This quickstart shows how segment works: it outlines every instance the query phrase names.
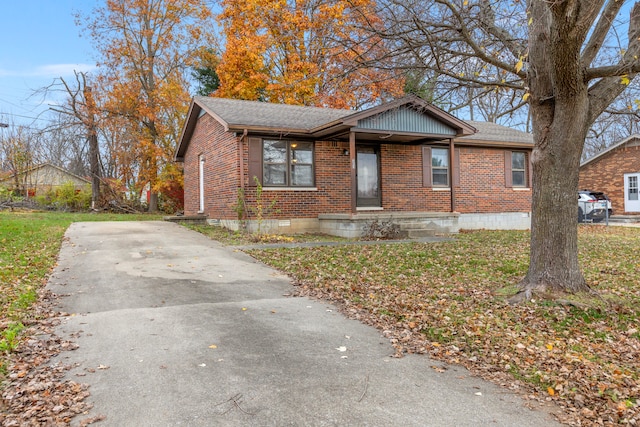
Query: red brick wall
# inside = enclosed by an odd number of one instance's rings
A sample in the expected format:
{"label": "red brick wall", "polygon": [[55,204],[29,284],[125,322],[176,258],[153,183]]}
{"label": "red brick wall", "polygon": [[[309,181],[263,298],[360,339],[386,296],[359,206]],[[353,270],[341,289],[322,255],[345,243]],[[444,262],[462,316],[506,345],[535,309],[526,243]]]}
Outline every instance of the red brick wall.
{"label": "red brick wall", "polygon": [[[209,115],[204,115],[198,120],[184,160],[185,215],[193,215],[199,212],[199,155],[203,154],[205,158],[204,172],[205,214],[209,214],[213,218],[220,218],[218,212],[225,212],[225,218],[236,218],[232,208],[237,202],[237,189],[239,185],[238,174],[239,170],[238,155],[238,138],[231,133],[225,132],[222,126]],[[234,216],[229,216],[232,212]]]}
{"label": "red brick wall", "polygon": [[[463,213],[529,212],[531,205],[531,191],[514,189],[505,187],[504,164],[504,149],[457,147],[460,157],[460,186],[455,186],[456,210]],[[449,212],[451,207],[451,191],[422,187],[422,155],[420,146],[382,145],[381,155],[383,208],[395,211],[416,211]]]}
{"label": "red brick wall", "polygon": [[380,153],[381,173],[382,206],[385,210],[410,212],[415,211],[451,212],[450,191],[437,190],[423,187],[422,162],[422,147],[417,145],[406,145],[382,144]]}
{"label": "red brick wall", "polygon": [[456,207],[458,212],[466,213],[528,212],[531,210],[531,198],[530,183],[528,183],[529,189],[515,189],[505,186],[505,154],[503,149],[460,147],[460,187],[456,189]]}
{"label": "red brick wall", "polygon": [[[196,214],[199,206],[198,191],[198,154],[205,154],[205,212],[210,218],[236,219],[237,215],[233,209],[237,202],[239,163],[237,138],[226,132],[210,116],[206,115],[199,119],[185,157],[185,215]],[[279,190],[263,189],[262,205],[265,209],[275,200],[274,209],[264,215],[269,218],[314,218],[323,213],[349,213],[351,204],[350,187],[350,157],[342,152],[348,146],[347,142],[316,142],[315,147],[315,182],[317,190],[312,191],[283,189]],[[460,187],[456,187],[457,211],[463,213],[530,212],[531,191],[520,191],[505,187],[504,170],[504,151],[500,149],[460,147]],[[380,148],[382,207],[387,211],[415,211],[450,212],[450,191],[423,187],[422,176],[422,151],[420,146],[410,145],[382,144]],[[248,168],[248,147],[246,141],[243,145],[244,180],[247,211],[250,218],[255,218],[256,198],[256,187],[249,185]]]}
{"label": "red brick wall", "polygon": [[[314,150],[315,160],[315,187],[318,191],[267,189],[262,191],[262,206],[269,206],[274,199],[276,201],[274,207],[277,212],[271,212],[268,218],[315,218],[322,213],[349,213],[351,207],[349,156],[343,154],[343,150],[348,148],[348,143],[336,142],[316,142]],[[245,191],[249,217],[255,217],[255,213],[250,211],[257,206],[255,187],[248,187]],[[245,144],[244,151],[244,164],[248,165],[248,150]],[[245,165],[244,178],[248,184],[248,172]]]}
{"label": "red brick wall", "polygon": [[580,168],[579,183],[579,188],[604,192],[611,200],[612,208],[615,214],[637,214],[637,212],[624,212],[624,173],[640,173],[640,146],[630,146],[623,145]]}

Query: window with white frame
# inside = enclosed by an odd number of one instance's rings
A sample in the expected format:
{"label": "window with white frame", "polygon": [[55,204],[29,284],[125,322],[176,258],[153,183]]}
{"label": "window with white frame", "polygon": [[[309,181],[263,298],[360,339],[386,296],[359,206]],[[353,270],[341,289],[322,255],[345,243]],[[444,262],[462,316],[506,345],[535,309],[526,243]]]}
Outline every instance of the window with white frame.
{"label": "window with white frame", "polygon": [[288,141],[276,140],[263,140],[263,186],[306,187],[310,187],[314,185],[314,162],[313,143],[309,142]]}
{"label": "window with white frame", "polygon": [[527,177],[526,168],[526,154],[523,152],[518,152],[514,151],[511,155],[511,163],[512,185],[514,187],[526,187],[526,175]]}
{"label": "window with white frame", "polygon": [[432,186],[436,187],[449,187],[449,149],[445,148],[432,148],[431,153]]}

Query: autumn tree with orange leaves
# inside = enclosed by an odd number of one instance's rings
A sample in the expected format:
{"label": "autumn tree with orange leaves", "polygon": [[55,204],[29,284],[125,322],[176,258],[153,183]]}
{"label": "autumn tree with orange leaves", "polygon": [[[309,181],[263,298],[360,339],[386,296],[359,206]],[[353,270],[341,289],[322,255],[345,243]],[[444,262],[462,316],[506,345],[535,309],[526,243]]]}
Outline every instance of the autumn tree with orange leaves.
{"label": "autumn tree with orange leaves", "polygon": [[104,107],[110,115],[117,119],[131,145],[121,148],[125,150],[124,157],[138,159],[137,190],[141,192],[148,185],[150,189],[149,211],[158,210],[158,193],[170,186],[181,182],[181,173],[171,161],[183,120],[189,104],[189,67],[203,50],[212,44],[210,36],[211,12],[204,0],[107,0],[104,6],[96,9],[86,27],[100,56],[99,65],[99,81],[105,96]]}
{"label": "autumn tree with orange leaves", "polygon": [[355,109],[375,102],[380,99],[394,97],[403,93],[403,79],[401,73],[361,66],[370,58],[384,55],[385,46],[381,39],[360,29],[374,25],[382,25],[374,10],[374,2],[370,0],[247,0],[243,1],[221,0],[222,13],[217,17],[223,26],[226,45],[217,70],[221,85],[213,96],[301,105],[308,105]]}

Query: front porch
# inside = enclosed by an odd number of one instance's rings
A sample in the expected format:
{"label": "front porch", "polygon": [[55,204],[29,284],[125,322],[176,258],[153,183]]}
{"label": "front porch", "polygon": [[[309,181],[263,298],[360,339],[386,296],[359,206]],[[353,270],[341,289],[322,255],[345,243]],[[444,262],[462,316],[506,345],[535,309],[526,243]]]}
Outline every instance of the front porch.
{"label": "front porch", "polygon": [[456,213],[426,212],[393,212],[369,211],[352,214],[322,214],[318,216],[320,232],[331,235],[350,238],[356,238],[362,236],[365,229],[374,221],[381,223],[391,222],[397,226],[399,230],[398,238],[417,238],[458,233],[458,219],[460,214]]}
{"label": "front porch", "polygon": [[391,222],[397,225],[400,232],[397,238],[416,238],[452,234],[459,232],[458,221],[460,214],[456,213],[422,212],[396,212],[369,211],[353,214],[341,214],[333,213],[321,214],[316,218],[264,219],[260,222],[250,219],[243,221],[224,219],[207,219],[207,224],[221,226],[236,231],[243,227],[248,232],[258,232],[266,234],[287,234],[320,233],[347,238],[358,238],[362,236],[365,229],[374,221],[381,223]]}

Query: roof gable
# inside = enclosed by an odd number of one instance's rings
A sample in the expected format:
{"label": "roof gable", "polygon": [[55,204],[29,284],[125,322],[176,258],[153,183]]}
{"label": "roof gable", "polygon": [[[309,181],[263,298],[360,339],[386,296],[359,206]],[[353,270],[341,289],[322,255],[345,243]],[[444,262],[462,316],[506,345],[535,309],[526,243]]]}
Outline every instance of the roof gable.
{"label": "roof gable", "polygon": [[[76,181],[76,183],[82,183],[91,184],[91,181],[83,177],[77,175],[65,169],[50,163],[43,163],[31,167],[16,174],[20,177],[29,176],[35,174],[48,175],[48,177],[55,176],[62,176]],[[8,181],[15,178],[15,173],[1,179],[0,182]]]}
{"label": "roof gable", "polygon": [[431,134],[456,135],[456,129],[445,123],[421,112],[407,105],[404,105],[398,108],[384,111],[375,115],[358,120],[356,127],[360,129],[365,129]]}
{"label": "roof gable", "polygon": [[602,151],[590,158],[580,164],[580,168],[595,161],[606,155],[608,153],[612,152],[618,148],[624,146],[635,146],[640,144],[640,134],[633,134],[626,138],[625,138]]}

